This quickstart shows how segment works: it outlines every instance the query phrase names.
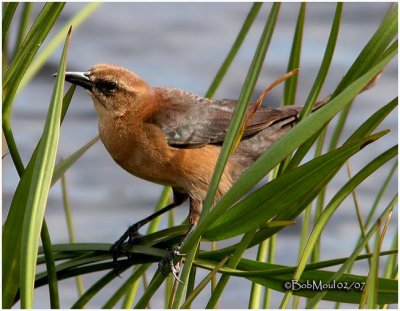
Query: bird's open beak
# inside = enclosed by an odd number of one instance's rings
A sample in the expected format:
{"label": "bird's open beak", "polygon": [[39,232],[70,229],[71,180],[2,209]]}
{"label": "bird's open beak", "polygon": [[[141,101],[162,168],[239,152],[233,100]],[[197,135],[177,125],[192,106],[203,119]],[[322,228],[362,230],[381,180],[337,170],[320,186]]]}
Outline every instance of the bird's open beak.
{"label": "bird's open beak", "polygon": [[87,72],[66,72],[65,75],[65,80],[71,83],[75,84],[84,88],[88,90],[90,90],[94,87],[94,83],[89,79],[89,75],[91,75]]}

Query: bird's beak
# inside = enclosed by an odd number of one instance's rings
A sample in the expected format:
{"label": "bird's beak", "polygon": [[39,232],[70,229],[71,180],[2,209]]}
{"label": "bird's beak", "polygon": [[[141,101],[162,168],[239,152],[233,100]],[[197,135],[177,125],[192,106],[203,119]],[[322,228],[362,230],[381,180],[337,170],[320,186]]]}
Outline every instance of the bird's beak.
{"label": "bird's beak", "polygon": [[90,75],[89,72],[66,72],[65,75],[65,80],[68,82],[75,84],[84,88],[88,90],[91,90],[94,86],[94,84],[89,78]]}

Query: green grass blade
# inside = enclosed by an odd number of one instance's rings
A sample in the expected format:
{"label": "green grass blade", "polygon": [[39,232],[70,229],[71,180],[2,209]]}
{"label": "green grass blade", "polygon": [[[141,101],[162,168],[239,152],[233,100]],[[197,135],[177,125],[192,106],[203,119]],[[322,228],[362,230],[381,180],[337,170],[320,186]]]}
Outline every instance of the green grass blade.
{"label": "green grass blade", "polygon": [[41,45],[64,7],[65,3],[49,3],[44,5],[43,9],[39,14],[22,44],[13,59],[11,64],[3,76],[3,104],[2,108],[3,132],[10,154],[19,175],[22,175],[24,168],[11,128],[10,121],[10,115],[12,103],[20,83],[25,73],[37,51]]}
{"label": "green grass blade", "polygon": [[[133,282],[131,282],[127,285],[123,284],[117,291],[114,295],[118,296],[121,292],[125,292],[126,295],[121,307],[123,309],[131,309],[136,295],[137,289],[139,285],[139,279],[135,278]],[[156,205],[155,212],[161,209],[167,205],[171,199],[171,187],[164,187],[159,199]],[[158,217],[152,221],[149,226],[147,230],[147,234],[154,233],[157,229],[161,219]],[[134,269],[132,278],[142,266]],[[145,272],[144,271],[140,276]],[[121,288],[124,287],[124,289]]]}
{"label": "green grass blade", "polygon": [[105,309],[109,309],[114,307],[115,305],[131,287],[134,283],[138,282],[139,279],[145,272],[150,266],[150,264],[146,264],[139,266],[135,271],[123,284],[107,301],[103,306],[102,308]]}
{"label": "green grass blade", "polygon": [[53,186],[57,181],[85,152],[99,140],[99,136],[96,136],[87,143],[72,154],[63,160],[58,164],[55,166],[51,183]]}
{"label": "green grass blade", "polygon": [[[21,178],[15,191],[3,230],[3,243],[2,247],[3,255],[3,272],[2,279],[4,284],[8,284],[3,289],[3,307],[10,308],[14,300],[15,295],[19,286],[19,274],[18,263],[20,259],[21,230],[14,230],[15,227],[22,227],[24,214],[27,207],[27,200],[30,183],[31,185],[33,167],[36,161],[38,149],[38,145],[37,144],[26,169],[18,170]],[[69,105],[74,89],[72,86],[64,97],[62,108],[62,121]],[[69,164],[74,163],[69,160]],[[57,172],[57,168],[56,166],[55,172]]]}
{"label": "green grass blade", "polygon": [[[337,39],[339,32],[343,7],[343,3],[337,3],[335,14],[331,28],[329,37],[322,62],[318,73],[312,88],[308,97],[300,114],[299,120],[302,120],[306,115],[310,114],[324,83],[330,67],[336,45]],[[315,135],[315,137],[310,138],[306,144],[300,146],[291,160],[285,169],[292,169],[298,165],[310,149],[316,139],[317,139],[318,135]],[[322,135],[325,137],[325,134]]]}
{"label": "green grass blade", "polygon": [[[314,246],[320,235],[323,229],[336,210],[342,202],[351,192],[357,186],[380,167],[395,156],[397,153],[397,147],[393,147],[379,156],[367,165],[343,186],[332,199],[326,207],[317,222],[309,238],[300,261],[298,263],[296,271],[293,276],[294,281],[300,279]],[[286,294],[281,306],[284,307],[287,305],[288,299],[291,295],[290,291]]]}
{"label": "green grass blade", "polygon": [[50,185],[55,163],[55,159],[59,137],[61,116],[62,99],[67,52],[70,36],[71,29],[68,33],[60,63],[57,80],[54,89],[50,106],[42,136],[38,149],[37,159],[33,168],[32,179],[28,196],[28,200],[30,207],[25,213],[22,231],[21,246],[20,284],[21,304],[21,308],[32,308],[33,304],[33,296],[37,254],[38,250],[39,238]]}
{"label": "green grass blade", "polygon": [[[260,308],[261,296],[262,288],[259,284],[253,283],[252,284],[250,296],[248,308],[251,309],[258,309]],[[263,262],[267,259],[266,258],[269,242],[268,240],[261,242],[259,246],[258,247],[257,257],[257,261]]]}
{"label": "green grass blade", "polygon": [[[397,280],[392,280],[380,278],[378,284],[379,285],[378,292],[378,299],[379,303],[397,303]],[[249,280],[253,281],[281,292],[285,292],[286,291],[282,285],[286,282],[291,280],[291,274],[277,274],[270,277],[249,277]],[[361,291],[353,290],[346,291],[344,295],[343,290],[329,290],[323,300],[336,301],[350,303],[360,303]],[[303,272],[304,274],[300,282],[304,283],[308,280],[321,280],[322,284],[328,284],[330,279],[334,274],[334,272],[317,270]],[[345,282],[350,285],[354,282],[361,283],[366,281],[366,277],[362,276],[347,274],[345,274],[336,281],[341,282]],[[316,291],[305,290],[296,291],[296,295],[311,298],[316,295]],[[240,269],[251,269],[248,265],[248,261],[244,261],[240,263]],[[270,269],[278,268],[283,266],[276,266],[274,267],[270,267]]]}
{"label": "green grass blade", "polygon": [[[241,258],[237,268],[233,269],[226,267],[221,268],[218,272],[222,274],[227,274],[232,276],[245,277],[259,277],[268,278],[286,276],[292,276],[296,269],[296,266],[288,266],[265,262],[260,262],[253,260]],[[344,257],[342,258],[338,258],[307,264],[304,272],[318,272],[325,268],[329,268],[346,263],[352,257]],[[211,271],[223,256],[213,260],[212,261],[204,259],[196,259],[195,265]],[[370,258],[374,255],[372,254],[357,255],[354,260],[355,261],[365,260]],[[398,250],[394,249],[385,252],[381,252],[379,256],[386,256],[396,254]]]}
{"label": "green grass blade", "polygon": [[[358,198],[357,193],[355,188],[352,192],[352,197],[355,209],[356,215],[360,229],[361,237],[365,238],[366,228],[366,227],[362,218],[359,201]],[[346,164],[346,168],[349,180],[352,177],[350,165],[349,161],[347,161]],[[366,253],[370,253],[370,249],[368,244],[367,244],[365,249]]]}
{"label": "green grass blade", "polygon": [[[374,62],[382,57],[385,53],[385,51],[397,34],[397,5],[386,17],[376,32],[366,45],[336,89],[332,96],[336,96],[336,94],[352,81],[360,74],[362,74],[367,71]],[[335,127],[330,141],[328,150],[332,150],[337,144],[342,132],[350,110],[350,106],[343,110]]]}
{"label": "green grass blade", "polygon": [[247,232],[258,228],[263,224],[281,212],[298,210],[302,210],[308,206],[318,193],[330,179],[326,178],[340,168],[348,158],[360,150],[366,142],[373,141],[382,136],[383,132],[375,137],[371,136],[363,139],[354,144],[345,146],[315,159],[286,174],[280,176],[254,192],[225,212],[224,216],[215,221],[207,230],[203,235],[208,239],[224,239],[233,237],[243,232]]}
{"label": "green grass blade", "polygon": [[[88,243],[81,243],[77,244],[61,244],[53,245],[53,251],[55,259],[62,262],[55,267],[60,276],[65,273],[82,265],[99,262],[104,260],[108,260],[107,265],[112,268],[112,259],[108,252],[110,244]],[[239,263],[240,269],[244,269],[244,271],[228,268],[221,269],[221,273],[225,273],[236,276],[261,276],[266,277],[282,275],[287,275],[291,276],[295,271],[296,267],[290,267],[268,263],[265,263],[247,259],[241,259]],[[334,259],[308,264],[304,271],[318,270],[324,268],[331,267],[345,263],[348,258],[342,258]],[[210,260],[205,258],[211,257],[202,252],[200,255],[201,259],[196,259],[194,265],[212,270],[218,262],[224,258],[224,256],[218,256]],[[42,282],[47,276],[47,272],[42,272],[37,274],[37,281],[41,282],[35,286],[41,286],[49,282]],[[164,254],[163,250],[157,249],[157,255],[153,258],[149,258],[146,263],[158,261]],[[381,251],[380,256],[392,255],[397,253],[397,249],[394,249],[382,252]],[[358,255],[355,260],[362,260],[371,258],[374,254]],[[145,250],[143,253],[138,249],[134,256],[140,256],[149,253]],[[38,260],[38,265],[46,262],[42,255]],[[140,263],[136,258],[132,264],[142,264],[144,260]],[[128,261],[124,261],[122,267],[130,268],[124,264]],[[63,278],[72,277],[72,275],[67,275]],[[43,254],[43,249],[41,246],[40,253]]]}
{"label": "green grass blade", "polygon": [[[378,308],[377,303],[377,297],[376,290],[379,286],[378,282],[379,272],[379,262],[380,258],[379,256],[380,250],[382,246],[383,240],[387,232],[388,227],[393,214],[393,210],[391,210],[386,218],[386,220],[382,232],[377,232],[375,243],[375,248],[374,253],[372,258],[372,262],[367,282],[367,287],[369,291],[368,300],[368,306],[374,306],[374,308]],[[379,219],[377,223],[380,226],[382,219]],[[370,282],[372,286],[368,285],[368,281]]]}
{"label": "green grass blade", "polygon": [[[316,202],[314,212],[314,226],[317,221],[323,210],[325,202],[325,187],[318,195],[316,199]],[[326,126],[321,132],[319,136],[317,141],[315,153],[315,157],[317,157],[321,156],[325,140],[327,128]],[[311,262],[315,262],[320,260],[320,239],[318,239],[315,244],[314,247],[311,257]]]}
{"label": "green grass blade", "polygon": [[36,155],[34,154],[25,172],[22,176],[16,190],[12,200],[10,209],[3,227],[2,246],[2,282],[8,286],[2,286],[2,304],[3,308],[10,308],[13,304],[15,297],[19,287],[19,268],[21,237],[21,230],[15,230],[15,228],[22,228],[23,219],[26,206],[26,199],[28,195],[29,187],[31,182],[33,169],[32,168],[36,160]]}
{"label": "green grass blade", "polygon": [[[395,98],[390,102],[380,109],[375,113],[354,132],[345,142],[348,143],[358,138],[371,133],[387,116],[398,104],[398,98]],[[338,122],[339,126],[335,128],[335,132],[333,134],[331,142],[333,142],[331,148],[336,145],[339,138],[340,132],[344,125],[344,121],[347,116],[348,109],[342,112],[342,114]],[[372,208],[370,214],[373,214],[374,208]],[[366,227],[369,223],[367,219]],[[336,129],[340,129],[337,132]],[[315,256],[312,257],[315,259]]]}
{"label": "green grass blade", "polygon": [[[79,275],[89,274],[95,272],[99,272],[107,270],[112,270],[113,267],[112,262],[106,263],[100,261],[105,261],[105,257],[99,258],[97,263],[83,266],[81,263],[75,268],[65,270],[57,273],[58,279],[59,281],[64,279],[73,278]],[[38,274],[38,277],[35,283],[35,287],[40,287],[47,283],[47,274]],[[129,263],[125,261],[123,264],[125,269],[129,268]]]}
{"label": "green grass blade", "polygon": [[[346,143],[350,143],[365,136],[370,134],[373,130],[377,128],[382,121],[397,105],[397,98],[396,98],[390,102],[376,112],[363,123],[347,140]],[[250,244],[253,245],[258,243],[268,237],[268,236],[264,234],[263,235],[261,230],[260,232],[256,234],[256,240]],[[229,254],[234,247],[234,245],[225,249],[221,249],[218,251],[222,254]],[[292,216],[295,217],[295,215]],[[286,219],[288,218],[283,218]]]}
{"label": "green grass blade", "polygon": [[83,309],[85,306],[90,300],[92,298],[103,288],[107,285],[118,276],[116,274],[114,271],[110,271],[106,274],[96,282],[81,296],[79,298],[71,307],[71,309]]}
{"label": "green grass blade", "polygon": [[62,175],[61,182],[62,198],[65,216],[66,219],[67,229],[69,240],[70,243],[74,243],[76,242],[75,237],[72,219],[72,214],[69,200],[67,192],[66,179],[65,175]]}
{"label": "green grass blade", "polygon": [[5,50],[4,52],[5,42],[6,42],[13,17],[18,5],[18,2],[11,2],[7,3],[3,14],[2,21],[2,41],[3,53],[7,52]]}
{"label": "green grass blade", "polygon": [[361,298],[360,305],[359,304],[360,309],[366,308],[371,309],[377,309],[377,283],[378,275],[379,253],[380,229],[380,221],[375,225],[377,229],[375,232],[375,241],[374,254],[372,258],[372,263],[368,275],[364,290],[363,289],[363,294]]}
{"label": "green grass blade", "polygon": [[312,108],[318,97],[322,88],[329,70],[335,49],[340,27],[343,5],[343,3],[337,3],[336,9],[332,24],[330,33],[325,51],[321,65],[311,90],[306,101],[303,109],[300,114],[300,120],[304,118],[307,115],[311,113]]}
{"label": "green grass blade", "polygon": [[64,119],[68,109],[74,93],[76,88],[76,85],[71,85],[67,92],[64,96],[61,113],[61,121],[60,125],[62,123]]}
{"label": "green grass blade", "polygon": [[[398,253],[391,255],[388,259],[385,267],[384,276],[386,278],[392,278],[394,279],[397,273],[393,273],[396,269],[396,263],[398,262],[397,257],[398,257]],[[391,249],[396,249],[398,245],[398,227],[394,236]]]}
{"label": "green grass blade", "polygon": [[[379,274],[380,249],[381,249],[383,241],[387,232],[393,213],[393,210],[391,210],[386,218],[386,220],[383,227],[382,232],[377,233],[377,241],[375,241],[375,248],[372,260],[372,265],[371,265],[375,271],[374,272],[374,287],[375,289],[379,288],[378,280]],[[380,306],[377,306],[377,293],[376,295],[377,290],[374,290],[373,302],[372,300],[370,304],[370,305],[374,305],[375,309],[376,308]],[[378,224],[383,221],[381,219],[378,223]]]}
{"label": "green grass blade", "polygon": [[[92,251],[101,252],[100,255],[89,254],[80,258],[71,254],[71,256],[76,259],[57,266],[58,276],[59,280],[68,278],[87,273],[112,269],[113,266],[112,259],[109,253],[110,244],[89,243],[81,243],[79,244],[68,244],[54,245],[52,249],[56,252],[78,252],[82,255],[82,251]],[[151,263],[159,260],[164,254],[164,250],[141,247],[138,245],[133,247],[134,260],[126,263],[120,260],[120,265],[121,273],[134,264]],[[81,308],[95,295],[104,287],[108,284],[117,276],[113,270],[109,273],[91,287],[84,294],[73,306],[73,308]],[[35,286],[41,286],[47,282],[46,272],[37,277]],[[151,254],[157,256],[157,257],[149,259],[140,258],[139,254]],[[186,232],[188,226],[180,226],[179,229],[180,234]],[[157,272],[158,284],[159,287],[164,277]],[[104,260],[109,258],[109,262],[91,265],[87,265],[90,263],[105,261]],[[163,231],[173,232],[176,228],[171,228]],[[151,293],[148,293],[149,297],[146,298],[151,299]],[[158,287],[154,286],[152,290],[156,290]],[[154,237],[159,233],[155,233]],[[165,236],[169,236],[168,232]],[[138,302],[140,305],[141,301]]]}
{"label": "green grass blade", "polygon": [[[336,96],[339,92],[355,79],[359,75],[365,73],[370,67],[374,63],[382,57],[385,53],[385,51],[397,34],[397,5],[386,17],[378,29],[361,52],[333,94],[332,97]],[[333,150],[337,144],[342,133],[351,107],[349,106],[343,110],[335,127],[330,141],[328,150]]]}
{"label": "green grass blade", "polygon": [[[287,72],[300,67],[300,61],[302,45],[302,41],[304,25],[306,9],[306,3],[302,2],[300,5],[294,37],[293,39],[291,51],[289,59],[289,63],[287,68]],[[284,87],[283,100],[283,106],[295,104],[296,98],[297,83],[298,79],[298,75],[294,75],[285,81]]]}
{"label": "green grass blade", "polygon": [[[240,242],[234,253],[227,263],[227,268],[236,268],[236,267],[247,248],[255,233],[255,231],[251,232],[245,233]],[[208,302],[206,306],[207,309],[214,308],[217,304],[230,278],[230,275],[222,275]]]}
{"label": "green grass blade", "polygon": [[9,153],[14,163],[14,165],[16,169],[19,176],[23,176],[22,175],[25,169],[24,165],[21,158],[17,147],[16,144],[13,133],[11,128],[10,119],[9,117],[4,117],[5,115],[3,111],[3,123],[2,125],[4,138],[6,142]]}
{"label": "green grass blade", "polygon": [[[171,187],[164,187],[155,208],[154,212],[160,210],[164,207],[168,205],[171,200],[171,195],[172,191]],[[162,217],[158,217],[152,221],[149,226],[146,234],[150,234],[156,232],[157,229],[159,225],[161,218]]]}
{"label": "green grass blade", "polygon": [[285,168],[285,171],[289,171],[297,167],[311,148],[314,144],[315,141],[322,136],[324,136],[324,132],[326,131],[326,126],[325,128],[315,134],[311,137],[298,148],[293,156],[288,163]]}
{"label": "green grass blade", "polygon": [[181,309],[185,309],[189,308],[194,299],[198,296],[208,283],[212,280],[213,276],[217,273],[219,269],[223,267],[228,259],[228,257],[225,257],[221,262],[217,264],[213,270],[207,275],[191,293],[187,298],[180,308]]}
{"label": "green grass blade", "polygon": [[[46,3],[40,12],[22,44],[18,50],[3,78],[3,89],[10,85],[7,96],[8,98],[10,93],[15,93],[28,67],[31,63],[36,53],[51,29],[62,10],[65,4],[66,3]],[[4,107],[5,105],[7,111],[11,101],[4,102]]]}
{"label": "green grass blade", "polygon": [[[347,144],[359,138],[369,134],[379,126],[379,125],[398,104],[398,98],[395,98],[376,112],[355,131],[346,141]],[[374,213],[376,206],[373,206],[368,214],[371,215]],[[366,226],[370,225],[367,217]],[[385,181],[383,185],[385,185]]]}
{"label": "green grass blade", "polygon": [[386,17],[377,30],[368,42],[359,55],[336,89],[332,96],[334,97],[362,74],[363,74],[369,70],[373,64],[383,56],[385,50],[395,37],[398,29],[397,22],[398,15],[397,10],[397,4],[390,13]]}
{"label": "green grass blade", "polygon": [[329,143],[328,150],[333,150],[337,145],[344,130],[346,122],[350,112],[352,105],[351,103],[350,105],[349,105],[343,109],[339,116],[338,120],[335,126]]}
{"label": "green grass blade", "polygon": [[101,5],[101,2],[93,2],[87,4],[75,15],[69,20],[65,24],[37,56],[32,62],[25,74],[22,80],[18,89],[18,92],[21,92],[23,88],[27,85],[43,66],[54,53],[64,40],[64,35],[71,25],[74,30],[78,29],[81,24]]}
{"label": "green grass blade", "polygon": [[137,279],[133,284],[131,284],[129,289],[128,289],[126,294],[123,300],[121,307],[121,309],[131,309],[133,308],[133,304],[136,296],[139,285],[139,281],[141,280]]}
{"label": "green grass blade", "polygon": [[46,268],[48,273],[49,283],[49,287],[50,305],[51,309],[56,309],[60,308],[59,295],[58,287],[58,283],[55,266],[53,253],[51,243],[50,237],[46,223],[47,222],[43,222],[41,232],[41,236],[46,262]]}
{"label": "green grass blade", "polygon": [[[329,282],[336,280],[342,276],[352,265],[360,256],[358,256],[359,254],[371,238],[375,232],[378,228],[375,223],[370,230],[366,234],[365,238],[360,241],[350,256],[346,260],[338,270],[332,275],[328,281]],[[307,308],[313,308],[325,295],[327,291],[323,291],[316,294],[307,304]],[[394,207],[397,201],[397,195],[389,204],[383,212],[380,217],[381,218],[385,217]]]}
{"label": "green grass blade", "polygon": [[[197,267],[196,266],[192,266],[189,276],[188,281],[186,292],[186,297],[185,302],[186,306],[185,307],[181,306],[181,308],[184,308],[191,309],[191,302],[193,301],[190,297],[194,294],[193,292],[195,289],[195,284],[197,271]],[[216,276],[215,274],[211,276],[211,290],[212,292],[216,285]],[[198,256],[198,252],[199,250],[198,249],[194,257]],[[168,293],[172,293],[171,289]],[[172,280],[172,277],[168,278]],[[170,297],[171,295],[167,296],[165,297]],[[166,284],[169,281],[167,280]],[[199,286],[202,283],[200,282]],[[212,247],[213,249],[213,244]]]}
{"label": "green grass blade", "polygon": [[[256,282],[271,289],[281,292],[286,292],[283,284],[290,280],[295,267],[291,267],[273,264],[263,263],[246,259],[241,259],[236,270],[225,267],[220,269],[218,272],[235,276],[245,277],[251,281]],[[331,260],[324,262],[309,264],[310,269],[307,269],[299,282],[304,283],[308,280],[321,280],[322,284],[329,284],[336,272],[321,270],[319,268],[333,266],[345,262],[350,258],[341,258],[339,259]],[[378,284],[378,303],[397,303],[397,280],[386,279],[380,278]],[[360,287],[359,290],[351,290],[347,291],[339,290],[328,290],[323,300],[344,302],[356,304],[360,303],[361,293]],[[366,277],[352,274],[344,274],[339,278],[334,278],[339,282],[345,282],[350,285],[354,282],[361,283],[366,281]],[[308,290],[296,291],[296,295],[304,297],[313,298],[317,292]],[[217,262],[210,264],[200,264],[198,265],[212,271]],[[357,256],[357,260],[369,258],[374,254]],[[392,254],[398,250],[381,253],[381,255]]]}
{"label": "green grass blade", "polygon": [[[305,210],[303,218],[300,237],[300,241],[298,251],[298,261],[300,260],[302,252],[303,252],[306,244],[306,241],[308,237],[308,232],[310,227],[311,215],[312,204],[310,204]],[[300,300],[298,296],[293,297],[292,305],[292,309],[298,309]]]}
{"label": "green grass blade", "polygon": [[14,50],[15,55],[23,40],[26,34],[26,31],[29,25],[30,21],[31,14],[33,9],[33,3],[29,2],[25,2],[24,5],[20,20],[18,32]]}
{"label": "green grass blade", "polygon": [[[12,133],[10,121],[9,116],[3,120],[3,131],[11,156],[12,157],[17,171],[21,177],[25,169],[21,159]],[[76,87],[75,85],[72,85],[66,94],[63,101],[61,121],[63,121]],[[35,150],[34,153],[38,151]]]}
{"label": "green grass blade", "polygon": [[[246,277],[253,281],[266,286],[265,280],[275,280],[274,286],[279,285],[279,290],[282,291],[282,283],[290,278],[295,268],[286,266],[274,265],[243,259],[241,259],[238,268],[246,271],[226,268],[223,268],[219,271],[225,273],[242,277]],[[341,258],[308,265],[303,279],[321,279],[325,284],[334,273],[325,271],[316,271],[314,270],[333,266],[344,263],[349,258]],[[396,283],[384,280],[384,282],[378,286],[380,286],[379,292],[380,302],[393,302],[393,298],[398,296],[394,294],[393,289],[396,289]],[[365,277],[352,276],[352,279],[349,279],[349,275],[345,275],[340,281],[365,281]],[[360,294],[343,297],[345,301],[355,303],[357,299],[359,300]],[[212,270],[218,262],[210,264],[200,264],[199,266]],[[326,299],[328,300],[341,301],[337,293],[334,295],[329,295]],[[357,256],[357,261],[371,257],[372,254]],[[54,248],[57,252],[63,250],[67,245],[61,247],[55,244]],[[88,246],[87,249],[95,249],[97,248],[106,250],[108,246],[98,248],[94,244],[93,247]],[[381,252],[381,256],[395,253],[396,250],[385,252]],[[59,278],[64,280],[65,276],[60,274]],[[78,250],[84,248],[75,246],[74,248]],[[72,277],[77,274],[72,274],[67,277]],[[340,292],[342,297],[344,292]],[[223,260],[222,256],[219,260]],[[313,297],[309,295],[305,297]],[[386,295],[386,298],[381,295]],[[387,294],[383,291],[386,290]]]}
{"label": "green grass blade", "polygon": [[381,108],[372,115],[346,140],[346,143],[350,143],[355,140],[370,134],[371,133],[377,128],[393,109],[397,107],[398,103],[398,98],[396,97],[391,101],[387,104]]}
{"label": "green grass blade", "polygon": [[380,58],[378,59],[383,59],[387,54],[392,52],[395,48],[396,50],[398,46],[398,40],[396,39],[397,40],[393,40],[392,44],[382,53]]}
{"label": "green grass blade", "polygon": [[[72,218],[72,213],[71,209],[67,192],[66,179],[65,175],[66,174],[62,175],[61,183],[62,193],[62,198],[65,216],[67,224],[67,229],[70,243],[74,243],[76,242],[75,237]],[[82,277],[78,276],[75,281],[76,281],[76,286],[78,295],[80,296],[83,294],[84,290],[83,282]]]}
{"label": "green grass blade", "polygon": [[[272,264],[273,264],[274,260],[275,260],[276,246],[276,236],[273,236],[269,238],[269,244],[268,246],[269,250],[268,254],[267,263]],[[266,287],[265,288],[265,293],[264,300],[263,304],[265,309],[268,308],[270,308],[272,292],[270,288]]]}
{"label": "green grass blade", "polygon": [[369,213],[366,222],[365,222],[367,227],[368,226],[372,219],[384,193],[387,188],[389,184],[389,183],[397,170],[398,164],[397,160],[393,165],[390,171],[380,189]]}
{"label": "green grass blade", "polygon": [[150,300],[161,285],[163,281],[164,281],[166,277],[165,276],[161,274],[159,270],[157,270],[148,286],[143,294],[135,306],[134,309],[145,309],[148,304]]}
{"label": "green grass blade", "polygon": [[[396,304],[398,300],[397,280],[394,280],[379,278],[378,283],[379,287],[377,291],[378,293],[378,303],[383,304],[383,303]],[[361,292],[356,290],[349,290],[344,292],[343,290],[331,290],[325,295],[324,300],[329,301],[357,304],[360,302]],[[291,282],[289,276],[281,276],[283,277],[271,278],[265,278],[253,277],[249,278],[251,281],[258,282],[263,285],[280,292],[286,292],[282,285],[286,282]],[[308,281],[311,282],[318,279],[317,284],[328,284],[327,281],[334,272],[322,271],[314,271],[311,273],[306,273],[305,277],[298,282],[304,284]],[[366,280],[365,276],[352,275],[346,274],[335,283],[350,284],[357,284],[357,287],[362,287]],[[312,298],[316,293],[315,291],[305,290],[296,290],[296,295],[308,298]]]}
{"label": "green grass blade", "polygon": [[[9,285],[3,288],[3,307],[10,308],[14,300],[15,294],[19,286],[19,274],[18,263],[20,259],[21,230],[14,230],[15,227],[22,227],[23,218],[26,209],[29,186],[31,184],[33,167],[36,161],[38,149],[37,145],[28,164],[25,174],[23,174],[13,197],[9,213],[5,222],[3,233],[3,254],[8,254],[3,257],[3,283]],[[64,97],[62,111],[62,120],[64,116],[72,96],[74,88],[71,88]],[[70,165],[74,162],[66,160]],[[57,171],[57,165],[55,172]]]}
{"label": "green grass blade", "polygon": [[224,61],[219,69],[210,86],[206,93],[205,97],[211,98],[215,93],[217,89],[222,81],[228,69],[233,61],[243,42],[250,28],[258,14],[259,11],[263,3],[254,3],[251,8],[232,46]]}

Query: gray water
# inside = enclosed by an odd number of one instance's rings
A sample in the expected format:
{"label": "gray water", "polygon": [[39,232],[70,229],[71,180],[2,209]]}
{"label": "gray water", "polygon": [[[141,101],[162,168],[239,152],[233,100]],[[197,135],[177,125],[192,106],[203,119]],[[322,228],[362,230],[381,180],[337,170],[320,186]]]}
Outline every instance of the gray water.
{"label": "gray water", "polygon": [[[183,3],[179,4],[157,3],[108,3],[102,5],[83,25],[74,30],[68,56],[68,71],[83,71],[97,63],[112,63],[122,65],[137,73],[152,85],[181,88],[200,95],[204,94],[233,42],[250,7],[251,3]],[[97,143],[66,174],[77,242],[113,242],[132,223],[150,214],[159,196],[161,186],[144,181],[130,175],[115,164],[101,143]],[[331,93],[380,23],[390,5],[383,3],[345,3],[340,34],[329,74],[320,97],[325,97]],[[28,161],[42,130],[54,81],[50,74],[56,71],[60,51],[58,51],[36,77],[15,100],[12,124],[17,145],[21,152],[24,163]],[[307,8],[297,100],[298,104],[303,104],[311,88],[323,55],[335,7],[332,3],[311,3]],[[259,81],[255,96],[286,71],[299,4],[284,3]],[[77,89],[62,128],[58,158],[65,158],[97,134],[97,120],[90,98],[81,90]],[[321,260],[349,256],[359,235],[359,229],[353,202],[350,198],[345,200],[326,228],[321,245]],[[384,74],[375,88],[359,96],[354,103],[342,141],[370,115],[397,95],[397,58],[387,66]],[[237,98],[244,80],[271,5],[265,3],[247,38],[214,98]],[[383,151],[397,143],[397,112],[392,112],[379,129],[391,129],[391,133],[372,145],[365,148],[350,161],[353,174]],[[52,188],[48,202],[46,217],[53,243],[66,243],[68,239],[60,188],[58,183]],[[278,236],[276,248],[276,263],[288,265],[296,265],[301,222],[300,218],[296,225],[281,231]],[[362,214],[366,216],[385,177],[393,164],[393,161],[363,183],[357,192]],[[224,308],[247,308],[250,282],[232,277],[219,305]],[[19,178],[8,155],[3,161],[3,218],[4,220]],[[61,306],[68,309],[77,298],[74,280],[60,282]],[[123,275],[91,301],[87,306],[93,308],[100,307],[105,301],[129,275]],[[56,26],[57,30],[85,4],[68,2]],[[327,200],[349,179],[343,169],[329,185]],[[36,290],[35,308],[48,308],[48,288],[44,287]],[[383,198],[379,211],[391,200],[397,189],[397,178],[390,185]],[[267,105],[276,106],[281,102],[282,87],[278,87],[266,99]],[[382,249],[389,248],[397,223],[394,216]],[[206,289],[192,306],[203,309],[210,295]],[[103,274],[85,275],[84,282],[86,289]],[[176,209],[177,222],[184,219],[188,211],[187,205]],[[163,308],[161,289],[150,305],[154,308]],[[274,307],[278,307],[283,294],[274,292],[272,299]],[[368,270],[365,264],[358,264],[353,272],[365,274]],[[253,248],[247,252],[247,257],[254,259],[257,251]],[[323,307],[333,307],[332,302],[319,305]],[[11,34],[11,39],[15,38],[16,32],[15,26]],[[161,225],[166,227],[166,221],[163,217]],[[138,295],[144,292],[141,284]],[[152,276],[153,268],[147,276]]]}

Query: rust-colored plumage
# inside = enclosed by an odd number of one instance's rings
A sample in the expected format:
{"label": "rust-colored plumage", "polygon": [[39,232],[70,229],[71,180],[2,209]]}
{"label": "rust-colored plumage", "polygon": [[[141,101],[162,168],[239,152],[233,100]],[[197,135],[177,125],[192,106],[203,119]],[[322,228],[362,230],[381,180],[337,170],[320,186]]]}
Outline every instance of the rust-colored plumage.
{"label": "rust-colored plumage", "polygon": [[[156,183],[172,186],[174,194],[174,202],[169,208],[179,205],[189,197],[190,203],[189,221],[194,226],[198,221],[203,201],[206,195],[216,162],[237,102],[229,99],[215,100],[205,98],[177,89],[152,87],[137,75],[121,67],[107,64],[100,64],[92,67],[88,72],[80,73],[72,72],[66,73],[66,80],[84,87],[92,97],[99,119],[99,131],[101,139],[111,156],[122,168],[139,177]],[[260,107],[254,114],[244,131],[242,140],[228,162],[219,185],[216,201],[226,193],[238,177],[272,144],[294,126],[302,107],[289,106],[275,109]],[[114,246],[113,250],[119,251],[127,238],[129,247],[138,229],[152,217],[133,225]]]}
{"label": "rust-colored plumage", "polygon": [[[99,118],[99,132],[102,141],[114,160],[127,171],[141,178],[157,183],[173,187],[174,192],[187,194],[191,202],[190,217],[193,225],[197,223],[202,203],[207,191],[221,146],[226,134],[237,101],[228,99],[216,100],[204,98],[182,90],[149,86],[145,81],[135,74],[121,67],[101,63],[91,68],[85,75],[81,74],[85,82],[78,81],[72,73],[67,73],[66,80],[78,84],[86,88],[93,99]],[[243,139],[228,162],[217,193],[217,200],[230,188],[232,184],[251,163],[255,160],[275,141],[293,127],[301,107],[289,107],[272,109],[262,107],[258,109],[243,133]]]}

